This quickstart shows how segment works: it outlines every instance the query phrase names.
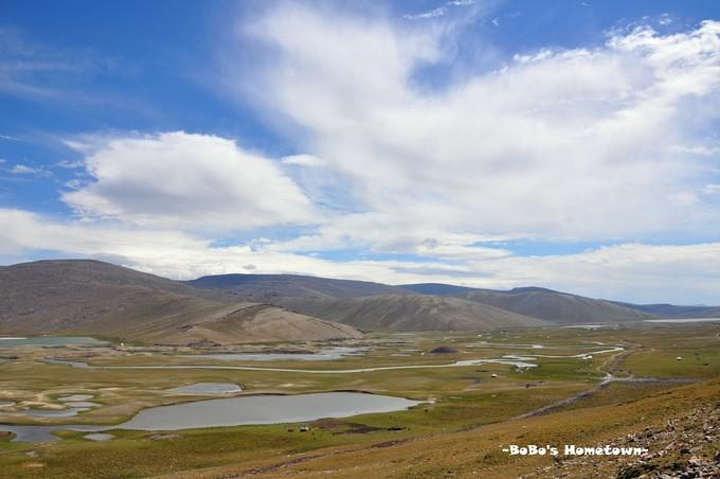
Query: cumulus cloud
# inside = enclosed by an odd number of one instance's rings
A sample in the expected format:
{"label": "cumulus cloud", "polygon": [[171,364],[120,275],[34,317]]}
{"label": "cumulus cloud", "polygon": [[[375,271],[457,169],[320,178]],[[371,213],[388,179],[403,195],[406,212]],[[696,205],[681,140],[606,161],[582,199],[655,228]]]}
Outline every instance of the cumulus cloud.
{"label": "cumulus cloud", "polygon": [[92,181],[74,191],[65,192],[61,198],[84,218],[111,219],[134,225],[157,227],[173,227],[182,229],[245,230],[263,226],[283,224],[300,224],[314,221],[315,210],[309,200],[297,186],[279,167],[277,162],[241,148],[233,141],[214,136],[176,132],[134,137],[104,138],[94,143],[71,143],[86,154],[84,161],[85,167]]}
{"label": "cumulus cloud", "polygon": [[[239,26],[241,47],[264,53],[257,64],[228,59],[225,82],[287,138],[298,155],[272,159],[218,136],[177,132],[150,134],[99,134],[74,138],[66,144],[80,153],[83,161],[55,163],[65,169],[63,201],[74,210],[78,219],[62,221],[19,210],[0,209],[0,256],[9,258],[35,251],[102,258],[176,279],[246,270],[261,273],[294,273],[395,283],[442,282],[494,288],[539,285],[595,296],[638,301],[715,302],[719,295],[720,147],[712,129],[720,117],[720,22],[704,22],[691,31],[665,35],[643,26],[610,33],[605,44],[577,49],[544,48],[510,57],[503,66],[468,63],[484,57],[485,44],[463,44],[470,51],[454,57],[468,23],[449,13],[478,14],[470,0],[437,3],[445,15],[429,15],[421,21],[311,8],[303,3],[275,3]],[[520,257],[513,253],[513,240],[616,243],[580,253]],[[350,251],[348,260],[322,259],[332,249]],[[684,245],[652,246],[666,236]],[[268,228],[260,234],[253,229],[291,225],[299,228]],[[424,80],[441,69],[438,82]]]}
{"label": "cumulus cloud", "polygon": [[[207,274],[231,273],[246,270],[258,273],[289,273],[358,279],[393,280],[416,279],[421,276],[399,275],[394,268],[414,268],[427,267],[428,263],[404,261],[379,262],[375,261],[357,261],[339,262],[327,260],[313,256],[273,250],[269,240],[260,239],[237,245],[217,246],[211,239],[178,231],[146,228],[135,228],[107,223],[91,223],[79,221],[62,221],[23,210],[5,209],[0,208],[0,255],[10,258],[38,250],[52,251],[66,255],[98,258],[172,278],[188,279]],[[438,264],[438,268],[450,271],[459,269]]]}
{"label": "cumulus cloud", "polygon": [[286,156],[282,158],[282,163],[285,165],[292,165],[309,167],[324,166],[326,165],[326,162],[320,158],[310,155],[305,154],[296,155]]}
{"label": "cumulus cloud", "polygon": [[[510,60],[502,69],[466,74],[436,90],[416,89],[416,71],[422,64],[448,64],[446,44],[454,39],[452,29],[415,29],[381,18],[371,21],[292,5],[273,10],[244,30],[245,34],[275,50],[279,61],[264,66],[260,74],[235,79],[242,92],[251,77],[264,85],[263,108],[302,127],[293,131],[308,153],[326,160],[326,169],[343,178],[349,187],[346,195],[360,211],[393,224],[412,224],[414,229],[463,234],[527,235],[566,240],[649,237],[676,232],[717,234],[720,220],[716,201],[701,195],[713,163],[672,147],[688,144],[708,148],[697,128],[720,117],[720,23],[708,21],[689,32],[662,36],[648,27],[611,35],[606,44],[591,49],[544,50]],[[334,243],[346,218],[338,218],[336,227],[322,226],[329,244]],[[387,231],[388,242],[395,233],[395,227]],[[350,229],[345,236],[358,235]]]}

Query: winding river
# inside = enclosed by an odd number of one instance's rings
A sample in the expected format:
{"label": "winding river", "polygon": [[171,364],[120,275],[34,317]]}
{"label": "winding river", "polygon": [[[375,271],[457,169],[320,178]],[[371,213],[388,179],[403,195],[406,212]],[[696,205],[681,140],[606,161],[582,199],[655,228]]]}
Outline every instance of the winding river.
{"label": "winding river", "polygon": [[315,374],[349,374],[366,373],[378,371],[443,368],[474,366],[485,364],[500,364],[512,366],[519,368],[533,368],[539,366],[532,362],[537,358],[587,358],[596,355],[612,353],[623,351],[624,347],[617,346],[599,351],[593,351],[571,355],[541,355],[537,354],[507,355],[501,358],[495,358],[460,360],[451,363],[372,367],[368,368],[324,370],[245,366],[217,365],[148,365],[126,366],[99,366],[91,365],[85,362],[60,359],[49,359],[39,360],[45,363],[65,365],[77,368],[99,370],[138,370],[157,369],[164,370],[181,369],[190,370],[197,369],[258,371]]}

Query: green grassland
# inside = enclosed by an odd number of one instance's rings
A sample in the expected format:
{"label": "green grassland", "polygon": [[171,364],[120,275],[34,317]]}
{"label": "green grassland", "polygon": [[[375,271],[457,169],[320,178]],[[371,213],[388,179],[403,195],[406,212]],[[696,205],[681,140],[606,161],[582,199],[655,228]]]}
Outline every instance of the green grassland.
{"label": "green grassland", "polygon": [[[278,393],[289,394],[343,390],[365,391],[431,401],[407,411],[313,422],[308,433],[283,425],[212,428],[161,433],[120,430],[111,431],[119,438],[108,442],[89,442],[80,432],[66,431],[56,433],[65,439],[51,443],[10,443],[11,436],[0,437],[0,477],[96,478],[173,477],[218,477],[249,474],[270,477],[287,473],[347,477],[423,477],[453,476],[514,477],[545,464],[550,458],[512,458],[499,450],[508,443],[593,443],[720,396],[720,327],[711,323],[598,329],[548,328],[477,334],[377,334],[362,343],[371,347],[367,354],[330,361],[233,362],[182,357],[169,351],[107,350],[83,347],[16,349],[7,354],[18,358],[0,360],[0,401],[9,400],[31,407],[57,407],[57,395],[71,393],[92,393],[101,407],[70,418],[41,419],[0,413],[0,423],[27,424],[120,424],[145,407],[204,399],[200,396],[168,395],[164,389],[197,382],[231,382],[243,385],[243,394]],[[54,356],[108,366],[204,364],[323,370],[448,363],[460,360],[534,354],[567,356],[606,349],[621,344],[625,351],[595,355],[590,359],[537,357],[538,368],[523,370],[500,364],[428,369],[404,369],[338,374],[227,370],[165,370],[81,369],[41,363],[38,359]],[[596,387],[609,372],[619,377],[656,378],[660,381],[643,383],[614,382],[586,397],[542,415],[512,419]],[[458,353],[434,355],[427,352],[441,345],[453,347]],[[692,379],[692,383],[666,381],[679,378]]]}

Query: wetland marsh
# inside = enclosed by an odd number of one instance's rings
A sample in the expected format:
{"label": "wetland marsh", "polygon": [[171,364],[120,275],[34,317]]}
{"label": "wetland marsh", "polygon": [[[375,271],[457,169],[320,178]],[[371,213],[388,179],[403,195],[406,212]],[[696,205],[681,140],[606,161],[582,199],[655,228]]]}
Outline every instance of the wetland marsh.
{"label": "wetland marsh", "polygon": [[[102,466],[106,477],[148,477],[173,471],[163,460],[182,453],[187,472],[210,467],[243,470],[287,454],[300,457],[312,451],[370,447],[380,442],[398,445],[442,436],[453,442],[478,439],[482,454],[492,454],[484,435],[476,436],[489,427],[499,428],[503,437],[524,423],[568,410],[584,412],[586,407],[609,408],[642,400],[649,393],[684,391],[720,375],[720,353],[717,324],[699,323],[692,325],[662,324],[589,330],[562,328],[505,331],[478,335],[464,333],[374,334],[362,340],[248,348],[198,349],[158,347],[122,347],[112,344],[74,343],[57,347],[35,346],[7,348],[7,358],[0,363],[0,404],[0,430],[11,434],[0,438],[0,466],[14,477],[39,477],[25,465],[41,463],[46,477],[86,477]],[[363,352],[310,363],[294,353],[285,353],[259,364],[243,355],[269,355],[290,348],[311,355],[330,350]],[[438,355],[428,353],[440,346],[453,353]],[[34,410],[55,411],[40,417],[27,413]],[[253,455],[240,451],[252,443]],[[126,467],[114,469],[117,460]],[[210,444],[229,444],[218,449]]]}

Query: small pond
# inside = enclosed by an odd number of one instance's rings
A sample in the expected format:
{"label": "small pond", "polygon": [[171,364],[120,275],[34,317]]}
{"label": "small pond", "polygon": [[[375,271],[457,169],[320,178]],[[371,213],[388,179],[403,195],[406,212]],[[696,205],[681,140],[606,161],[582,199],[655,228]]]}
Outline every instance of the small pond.
{"label": "small pond", "polygon": [[165,390],[167,393],[176,394],[201,395],[205,394],[209,395],[216,394],[226,394],[239,392],[243,389],[235,383],[221,383],[206,382],[202,383],[197,383]]}
{"label": "small pond", "polygon": [[720,318],[665,318],[667,319],[662,319],[644,320],[644,322],[649,323],[686,323],[709,322],[720,322]]}
{"label": "small pond", "polygon": [[336,360],[351,356],[358,356],[364,354],[368,348],[352,347],[335,347],[324,349],[316,353],[292,353],[288,352],[254,353],[226,353],[195,355],[184,356],[190,358],[248,361],[291,361],[295,360],[304,361],[325,361]]}
{"label": "small pond", "polygon": [[28,416],[53,418],[56,417],[70,417],[75,416],[81,412],[87,411],[90,408],[80,408],[58,409],[36,409],[32,408],[21,411],[20,414]]}

